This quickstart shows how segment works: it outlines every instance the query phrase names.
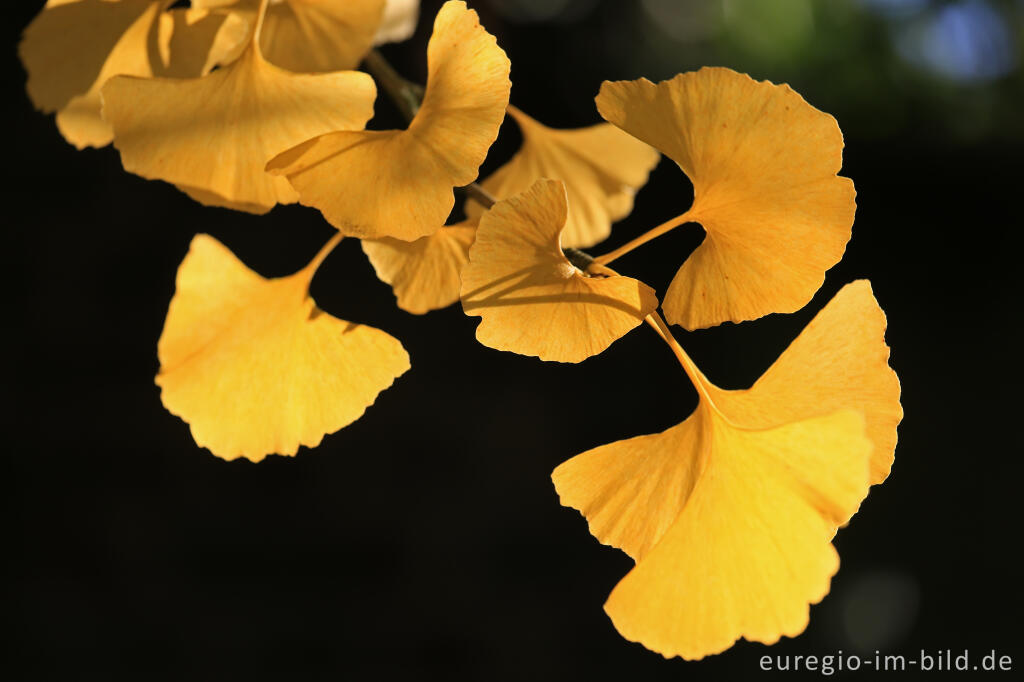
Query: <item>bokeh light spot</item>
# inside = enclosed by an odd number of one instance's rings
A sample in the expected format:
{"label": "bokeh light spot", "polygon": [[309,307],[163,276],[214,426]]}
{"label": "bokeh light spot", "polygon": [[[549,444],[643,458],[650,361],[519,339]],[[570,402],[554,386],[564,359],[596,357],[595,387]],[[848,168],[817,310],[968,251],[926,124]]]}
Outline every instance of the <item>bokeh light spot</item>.
{"label": "bokeh light spot", "polygon": [[901,57],[913,65],[948,79],[961,82],[986,81],[1001,77],[1013,70],[1016,65],[1014,39],[1002,15],[989,4],[981,0],[966,0],[953,4],[946,5],[910,23],[896,33],[896,48]]}
{"label": "bokeh light spot", "polygon": [[848,648],[861,653],[896,649],[902,640],[911,629],[917,618],[920,598],[918,585],[914,578],[904,573],[885,571],[875,571],[858,575],[843,595],[842,619]]}

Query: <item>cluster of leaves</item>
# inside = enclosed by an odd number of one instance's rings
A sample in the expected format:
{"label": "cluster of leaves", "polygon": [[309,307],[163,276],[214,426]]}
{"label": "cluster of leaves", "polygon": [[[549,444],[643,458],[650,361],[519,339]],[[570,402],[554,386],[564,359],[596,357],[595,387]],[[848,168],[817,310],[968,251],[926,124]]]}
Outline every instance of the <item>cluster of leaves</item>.
{"label": "cluster of leaves", "polygon": [[[615,588],[604,607],[621,634],[665,655],[695,658],[722,651],[741,637],[767,643],[804,630],[810,605],[825,597],[839,561],[830,540],[891,467],[901,413],[898,380],[888,365],[884,316],[865,280],[846,285],[751,389],[727,392],[710,383],[680,346],[668,324],[693,329],[796,310],[807,304],[850,240],[855,207],[853,184],[840,176],[843,139],[834,118],[811,107],[792,90],[717,67],[654,82],[605,82],[595,102],[606,123],[578,130],[552,130],[510,105],[509,59],[462,1],[450,0],[437,14],[427,53],[426,88],[403,81],[371,49],[376,41],[407,37],[416,21],[416,3],[378,0],[196,0],[190,9],[171,9],[168,0],[51,0],[26,31],[21,48],[34,104],[56,114],[60,132],[76,146],[115,144],[128,171],[172,183],[198,202],[257,213],[294,201],[317,208],[338,232],[302,270],[285,278],[263,279],[212,237],[198,234],[182,264],[158,349],[162,403],[189,424],[197,443],[226,459],[293,453],[354,421],[410,364],[401,343],[381,330],[340,320],[316,309],[308,284],[321,263],[343,236],[359,238],[379,277],[392,285],[400,308],[420,314],[461,300],[466,314],[481,317],[476,338],[489,347],[560,362],[581,362],[646,321],[669,346],[701,396],[697,411],[669,430],[605,445],[571,458],[552,475],[562,502],[581,511],[598,540],[626,551],[637,563]],[[632,208],[633,197],[663,153],[677,163],[694,184],[690,209],[616,250],[594,258],[578,250],[600,243]],[[614,259],[688,221],[703,225],[707,239],[681,266],[661,302],[652,287],[607,267]],[[457,188],[473,183],[507,113],[523,132],[523,145],[512,159],[469,194],[464,222],[446,226]],[[404,130],[365,131],[377,95],[374,78],[352,69],[364,59],[383,86],[405,104],[411,120]]]}

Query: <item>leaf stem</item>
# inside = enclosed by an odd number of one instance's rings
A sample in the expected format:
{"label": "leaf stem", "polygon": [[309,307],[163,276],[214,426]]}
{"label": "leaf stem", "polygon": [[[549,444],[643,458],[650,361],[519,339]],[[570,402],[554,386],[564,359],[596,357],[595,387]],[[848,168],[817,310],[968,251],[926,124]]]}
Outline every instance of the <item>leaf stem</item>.
{"label": "leaf stem", "polygon": [[[364,58],[364,66],[380,84],[410,123],[419,109],[425,89],[399,75],[379,51],[373,49]],[[596,258],[579,249],[566,248],[562,251],[571,263],[588,274],[606,276],[621,276],[606,265],[624,254],[688,221],[690,216],[687,212],[658,226],[614,251]],[[707,380],[675,339],[668,326],[656,310],[646,317],[646,321],[668,345],[701,395],[710,405],[714,405],[705,387]],[[498,200],[478,183],[474,182],[460,188],[468,197],[486,209],[491,209]],[[341,239],[340,233],[328,242],[310,265],[313,271]],[[510,105],[509,110],[519,112]]]}
{"label": "leaf stem", "polygon": [[482,206],[486,209],[490,209],[498,200],[479,184],[474,182],[459,188],[466,193],[468,197]]}
{"label": "leaf stem", "polygon": [[620,247],[612,251],[595,258],[595,261],[600,264],[608,264],[638,247],[668,232],[678,226],[691,221],[690,213],[686,212],[655,227],[643,234]]}
{"label": "leaf stem", "polygon": [[[372,49],[364,59],[363,65],[380,84],[408,121],[412,121],[420,107],[425,91],[424,87],[407,80],[396,71],[378,50]],[[618,272],[607,267],[608,263],[680,225],[690,221],[690,213],[686,212],[657,226],[617,249],[596,258],[579,249],[566,248],[562,251],[571,263],[587,274],[605,276],[620,276]],[[658,312],[654,311],[644,319],[667,344],[704,400],[717,411],[707,389],[707,380],[674,337],[668,325]],[[491,209],[498,200],[478,183],[474,182],[460,188],[468,197],[486,209]],[[333,236],[309,265],[313,272],[341,239],[341,234]],[[514,115],[520,112],[510,105],[508,111]]]}
{"label": "leaf stem", "polygon": [[644,319],[648,324],[654,328],[669,347],[677,358],[692,382],[696,385],[702,396],[706,395],[703,385],[706,379],[686,353],[676,339],[665,321],[658,312],[654,311]]}
{"label": "leaf stem", "polygon": [[259,51],[259,42],[260,40],[265,17],[269,7],[269,0],[260,0],[260,2],[257,10],[256,19],[251,38],[252,44],[256,46],[257,53]]}
{"label": "leaf stem", "polygon": [[[408,122],[412,121],[419,110],[426,88],[401,76],[378,50],[373,49],[364,57],[363,65],[380,85]],[[460,188],[470,198],[488,210],[496,203],[497,199],[475,182]]]}
{"label": "leaf stem", "polygon": [[[668,346],[697,390],[701,398],[706,401],[711,408],[720,413],[708,391],[707,387],[710,383],[675,338],[669,326],[656,309],[643,320],[651,327]],[[591,274],[598,274],[608,276],[622,276],[618,272],[599,262],[599,259],[591,259],[587,268],[580,268]],[[566,249],[567,255],[569,251],[576,251],[573,249]]]}
{"label": "leaf stem", "polygon": [[377,49],[372,49],[364,58],[363,63],[366,69],[381,86],[399,109],[408,122],[412,121],[419,109],[425,92],[425,88],[402,77],[390,64]]}
{"label": "leaf stem", "polygon": [[313,258],[303,270],[309,273],[310,279],[326,258],[340,242],[344,236],[339,232],[334,235],[324,244]]}

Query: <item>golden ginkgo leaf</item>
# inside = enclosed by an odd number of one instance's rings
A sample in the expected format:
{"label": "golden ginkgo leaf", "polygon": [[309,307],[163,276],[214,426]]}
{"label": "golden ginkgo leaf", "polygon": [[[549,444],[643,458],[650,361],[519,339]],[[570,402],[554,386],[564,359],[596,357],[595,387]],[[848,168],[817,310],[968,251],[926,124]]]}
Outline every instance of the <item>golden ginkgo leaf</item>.
{"label": "golden ginkgo leaf", "polygon": [[[510,105],[507,112],[517,121],[523,136],[522,146],[512,159],[482,182],[484,189],[497,198],[503,199],[526,190],[538,179],[544,177],[564,181],[570,208],[562,239],[562,246],[580,248],[591,246],[605,240],[611,232],[611,224],[629,214],[637,189],[645,184],[650,171],[658,162],[660,155],[655,149],[607,123],[578,129],[560,130],[547,127]],[[467,215],[479,216],[484,208],[469,199],[465,206]]]}
{"label": "golden ginkgo leaf", "polygon": [[[687,421],[660,434],[609,446],[603,457],[620,469],[627,466],[617,460],[625,459],[646,474],[640,461],[677,459],[676,468],[688,472],[673,492],[682,496],[682,510],[610,594],[604,607],[620,634],[666,656],[693,659],[720,652],[740,638],[772,644],[782,636],[796,636],[807,626],[809,606],[827,595],[831,578],[839,568],[838,556],[830,543],[836,527],[854,513],[867,493],[870,442],[865,436],[862,416],[847,410],[762,431],[734,427],[704,404]],[[624,485],[642,488],[644,481],[628,480]]]}
{"label": "golden ginkgo leaf", "polygon": [[113,78],[103,87],[104,115],[115,131],[115,147],[120,151],[124,169],[147,178],[169,181],[201,203],[264,214],[278,203],[293,203],[299,197],[285,179],[267,175],[263,170],[268,157],[327,130],[362,128],[372,115],[376,90],[370,75],[348,71],[323,74],[295,74],[272,65],[261,56],[255,40],[251,40],[239,59],[199,79],[146,79],[123,76]]}
{"label": "golden ginkgo leaf", "polygon": [[[902,416],[899,381],[887,362],[889,351],[884,339],[885,316],[872,295],[869,282],[862,280],[846,285],[814,319],[766,373],[748,390],[723,390],[709,382],[684,355],[704,402],[714,405],[714,413],[739,428],[755,430],[771,428],[845,409],[855,410],[864,416],[867,437],[872,441],[870,483],[881,483],[890,468],[897,439],[896,428]],[[603,543],[621,548],[636,559],[655,545],[683,508],[689,483],[697,474],[692,465],[665,452],[645,459],[638,457],[615,457],[614,452],[629,449],[634,441],[641,446],[649,435],[586,452],[560,465],[552,476],[563,503],[581,511],[588,521],[592,534]],[[671,430],[659,436],[664,443],[671,436]]]}
{"label": "golden ginkgo leaf", "polygon": [[473,182],[502,121],[510,92],[509,61],[490,34],[480,25],[476,13],[467,9],[463,1],[448,0],[439,11],[428,47],[428,80],[422,104],[407,130],[348,132],[334,132],[315,137],[269,161],[267,171],[287,178],[298,192],[302,204],[318,208],[328,221],[344,234],[364,238],[394,237],[408,242],[432,233],[443,226],[454,204],[453,188]]}
{"label": "golden ginkgo leaf", "polygon": [[475,241],[469,252],[469,262],[462,271],[461,297],[466,314],[482,317],[475,336],[485,346],[554,361],[579,362],[606,349],[610,344],[640,324],[657,306],[657,299],[650,287],[634,279],[620,276],[589,277],[566,258],[558,241],[568,214],[564,184],[559,181],[542,179],[525,192],[499,202],[481,217]]}
{"label": "golden ginkgo leaf", "polygon": [[820,312],[763,376],[750,389],[733,391],[715,390],[715,403],[730,420],[750,428],[764,428],[844,408],[856,409],[865,416],[868,436],[874,445],[871,461],[871,484],[878,484],[885,480],[891,468],[897,440],[897,427],[903,415],[900,399],[900,381],[888,364],[889,349],[885,342],[886,317],[873,295],[868,280],[859,280],[845,285]]}
{"label": "golden ginkgo leaf", "polygon": [[250,34],[251,26],[242,17],[214,13],[206,10],[192,8],[188,9],[172,9],[161,14],[157,45],[160,61],[153,65],[153,76],[175,78],[192,78],[208,73],[225,59],[229,53],[241,50],[246,44],[246,39]]}
{"label": "golden ginkgo leaf", "polygon": [[[711,384],[669,336],[670,343],[702,397],[695,415],[662,433],[629,439],[590,450],[558,466],[552,477],[563,504],[582,511],[593,535],[603,543],[621,548],[640,563],[605,606],[622,634],[664,654],[695,658],[723,650],[740,636],[768,643],[803,630],[808,605],[822,598],[829,588],[823,544],[800,548],[810,535],[797,532],[812,517],[788,511],[812,507],[827,530],[826,540],[854,514],[869,485],[883,480],[890,466],[900,417],[899,382],[887,363],[888,351],[884,341],[885,320],[866,281],[857,281],[840,291],[751,390],[725,391]],[[713,503],[735,511],[732,521],[703,514],[697,493],[703,487],[724,496]],[[773,473],[764,470],[763,446],[772,443],[792,449],[790,462]],[[757,576],[775,575],[780,557],[792,568],[784,576],[798,581],[771,586],[758,600]],[[858,416],[856,433],[835,423],[843,413]],[[683,561],[684,555],[704,566],[713,583],[701,582],[700,569]],[[755,547],[761,564],[737,547]],[[731,555],[742,565],[734,567],[716,563]],[[774,552],[762,553],[764,539],[770,539]],[[703,527],[709,530],[707,537],[692,534]],[[749,598],[754,610],[736,604]],[[644,613],[642,603],[660,604]],[[744,538],[743,532],[758,534],[758,538]],[[842,477],[860,471],[856,480]],[[843,445],[858,444],[854,451]]]}
{"label": "golden ginkgo leaf", "polygon": [[197,77],[207,72],[246,37],[247,26],[241,19],[211,14],[203,10],[181,9],[163,12],[169,1],[135,0],[66,0],[59,2],[51,0],[26,29],[18,51],[29,75],[27,90],[35,106],[45,112],[57,112],[56,123],[66,140],[80,149],[89,146],[100,147],[110,143],[114,132],[101,115],[101,87],[112,77],[121,74],[139,76]]}
{"label": "golden ginkgo leaf", "polygon": [[389,238],[362,241],[362,247],[380,279],[392,286],[399,308],[415,314],[420,314],[446,307],[459,299],[462,269],[468,261],[468,252],[476,232],[476,220],[443,227],[432,234],[410,242]]}
{"label": "golden ginkgo leaf", "polygon": [[385,6],[380,25],[374,38],[374,44],[383,44],[403,41],[411,37],[415,31],[419,16],[420,0],[386,0]]}
{"label": "golden ginkgo leaf", "polygon": [[[279,67],[298,73],[316,73],[354,69],[372,46],[378,28],[381,24],[385,0],[271,0],[265,15],[260,42],[261,51],[267,60]],[[248,22],[254,22],[261,0],[193,0],[193,7],[226,9],[245,18]]]}
{"label": "golden ginkgo leaf", "polygon": [[[26,90],[34,105],[47,114],[64,108],[72,98],[90,90],[100,77],[105,64],[130,32],[141,33],[141,38],[126,41],[144,46],[146,32],[165,3],[148,0],[122,0],[116,3],[97,0],[83,0],[64,2],[49,0],[43,9],[25,29],[18,50],[28,75]],[[138,49],[127,50],[134,54]],[[80,30],[87,25],[90,30]]]}
{"label": "golden ginkgo leaf", "polygon": [[823,282],[825,272],[840,259],[850,236],[855,210],[855,191],[851,180],[837,175],[842,163],[843,137],[833,117],[816,109],[786,85],[754,81],[749,77],[724,68],[706,68],[656,84],[646,80],[603,83],[596,101],[602,117],[672,158],[693,182],[694,203],[679,221],[700,222],[708,235],[675,276],[663,302],[667,320],[690,329],[754,319],[773,312],[792,312],[804,306]]}
{"label": "golden ginkgo leaf", "polygon": [[244,457],[257,462],[272,453],[294,455],[300,445],[315,447],[323,437],[358,419],[381,392],[409,368],[408,355],[397,340],[379,329],[340,320],[318,309],[307,291],[316,268],[333,244],[329,244],[306,268],[290,276],[268,280],[247,268],[223,245],[208,235],[197,235],[179,269],[176,289],[158,346],[160,372],[156,379],[164,406],[189,424],[196,442],[224,459]]}

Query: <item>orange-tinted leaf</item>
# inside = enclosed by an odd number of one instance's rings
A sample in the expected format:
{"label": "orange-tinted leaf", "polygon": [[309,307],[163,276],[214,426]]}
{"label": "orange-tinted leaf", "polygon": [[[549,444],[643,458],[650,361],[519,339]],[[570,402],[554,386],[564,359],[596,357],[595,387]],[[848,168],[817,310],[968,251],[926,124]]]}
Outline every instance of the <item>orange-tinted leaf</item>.
{"label": "orange-tinted leaf", "polygon": [[868,460],[871,444],[864,435],[861,415],[846,411],[759,431],[736,428],[703,406],[687,422],[618,453],[631,460],[676,457],[679,467],[700,473],[684,492],[682,509],[658,540],[613,590],[604,608],[622,635],[668,657],[698,658],[725,650],[741,637],[771,645],[783,635],[796,636],[807,626],[809,606],[827,595],[831,578],[838,568],[838,557],[830,542],[837,524],[854,513],[868,490]]}
{"label": "orange-tinted leaf", "polygon": [[300,195],[300,203],[318,208],[329,222],[346,235],[368,238],[394,237],[408,242],[430,234],[443,226],[454,204],[453,188],[473,181],[501,124],[510,91],[509,61],[492,36],[480,26],[476,13],[466,9],[465,2],[450,0],[438,12],[428,50],[428,81],[422,105],[407,130],[326,133],[309,140],[271,160],[266,169],[275,175],[286,176]]}
{"label": "orange-tinted leaf", "polygon": [[559,240],[568,212],[564,186],[560,181],[538,180],[530,190],[498,203],[481,217],[474,245],[470,248],[468,265],[463,269],[461,297],[466,314],[482,317],[476,336],[485,346],[554,361],[579,362],[600,352],[641,323],[658,306],[654,292],[643,283],[628,277],[591,277],[584,274],[564,256]]}
{"label": "orange-tinted leaf", "polygon": [[240,20],[189,9],[162,11],[169,2],[145,0],[67,0],[58,3],[51,1],[26,29],[18,51],[29,75],[27,87],[29,95],[36,107],[46,112],[56,111],[58,128],[67,141],[79,148],[104,146],[112,140],[113,132],[101,115],[101,88],[111,77],[121,74],[140,76],[196,77],[206,72],[246,36],[246,24]]}
{"label": "orange-tinted leaf", "polygon": [[443,227],[431,235],[409,242],[388,238],[362,241],[362,247],[381,280],[392,285],[399,307],[411,313],[420,314],[446,307],[459,299],[461,271],[468,261],[468,251],[476,233],[476,221],[468,221],[454,225]]}
{"label": "orange-tinted leaf", "polygon": [[195,8],[189,9],[173,9],[161,14],[158,35],[158,47],[160,62],[152,65],[152,75],[173,78],[192,78],[208,73],[231,53],[243,49],[250,32],[250,25],[239,16],[218,14]]}
{"label": "orange-tinted leaf", "polygon": [[126,169],[147,178],[170,181],[199,202],[262,214],[278,203],[293,203],[298,197],[286,180],[265,174],[265,161],[279,151],[327,130],[362,128],[371,115],[376,92],[372,79],[364,73],[293,74],[265,61],[252,43],[236,61],[199,79],[145,79],[121,76],[111,79],[103,89],[104,115],[115,130],[115,143]]}
{"label": "orange-tinted leaf", "polygon": [[177,289],[169,309],[158,350],[161,367],[157,380],[165,407],[189,423],[196,442],[224,459],[244,457],[257,462],[272,453],[294,455],[300,445],[315,447],[323,437],[358,419],[381,391],[409,368],[408,356],[398,341],[380,330],[335,318],[317,309],[307,290],[320,258],[294,275],[269,280],[248,269],[224,246],[208,235],[197,235],[178,272]]}
{"label": "orange-tinted leaf", "polygon": [[[632,209],[635,191],[647,181],[648,174],[661,157],[657,151],[609,124],[601,124],[579,129],[559,130],[546,127],[512,106],[507,111],[518,123],[523,135],[523,145],[512,159],[484,181],[482,186],[496,198],[503,199],[526,190],[539,178],[562,179],[567,189],[570,211],[562,237],[563,246],[582,248],[602,242],[611,233],[611,223],[627,216]],[[466,215],[479,216],[484,209],[471,200],[466,202]]]}
{"label": "orange-tinted leaf", "polygon": [[100,78],[104,65],[128,33],[138,25],[143,27],[140,45],[144,45],[145,33],[153,18],[161,10],[161,3],[150,0],[123,0],[116,2],[97,0],[83,0],[71,2],[55,2],[51,0],[26,28],[19,46],[19,55],[28,73],[27,91],[34,105],[46,113],[55,112],[65,107],[73,97],[88,92]]}
{"label": "orange-tinted leaf", "polygon": [[828,592],[830,578],[838,568],[838,558],[830,543],[836,529],[854,514],[869,488],[868,463],[872,446],[859,413],[848,410],[756,431],[733,424],[704,401],[687,420],[659,434],[631,438],[585,452],[557,468],[553,477],[563,503],[582,510],[594,535],[629,552],[639,563],[614,590],[605,607],[620,634],[668,657],[700,658],[729,648],[739,637],[771,644],[783,635],[796,636],[807,626],[808,605],[820,601]]}
{"label": "orange-tinted leaf", "polygon": [[792,312],[804,306],[823,282],[825,271],[839,261],[848,242],[855,209],[855,192],[851,180],[836,175],[841,166],[843,138],[834,118],[812,107],[786,85],[759,82],[725,68],[706,68],[656,84],[646,80],[604,83],[596,100],[603,117],[672,158],[693,181],[695,199],[687,218],[704,226],[708,236],[680,269],[665,296],[664,307],[667,319],[691,329],[752,319],[774,312]]}
{"label": "orange-tinted leaf", "polygon": [[[607,608],[623,635],[664,654],[694,658],[720,651],[740,636],[765,642],[800,632],[806,622],[806,607],[828,592],[824,554],[789,544],[777,517],[790,515],[794,529],[807,527],[780,496],[786,487],[772,483],[788,476],[803,476],[787,490],[797,507],[811,505],[827,528],[827,540],[855,512],[869,485],[882,481],[890,466],[900,417],[899,382],[887,363],[888,349],[884,341],[885,319],[866,281],[857,281],[840,291],[751,389],[727,392],[711,384],[675,345],[702,398],[696,414],[661,434],[632,438],[590,450],[560,465],[552,476],[563,504],[581,510],[599,541],[621,548],[639,561],[628,588],[617,589]],[[760,557],[763,538],[773,538],[772,551],[761,558],[803,557],[804,565],[788,558],[792,578],[813,567],[802,592],[783,585],[753,600],[754,576],[748,575],[747,564],[768,576],[778,568],[757,563],[734,543],[756,548]],[[774,474],[763,470],[758,457],[764,443],[792,446],[792,457],[828,456],[796,466],[796,458]],[[740,509],[732,527],[702,511],[695,493],[705,482],[722,493],[722,508]],[[845,494],[841,476],[853,471],[850,457],[860,455],[842,447],[843,442],[865,442],[863,490],[858,482],[857,496]],[[859,415],[857,434],[824,425],[844,413]],[[824,440],[815,448],[784,430],[810,426]],[[718,577],[714,584],[703,584],[684,556],[704,565]],[[715,467],[728,464],[729,441],[744,445],[735,449],[739,467]],[[687,535],[696,545],[682,543],[683,532],[673,530],[688,517]],[[715,568],[731,554],[744,566]],[[736,600],[750,599],[758,613],[737,606]],[[728,478],[741,473],[749,479],[721,487]],[[744,540],[743,530],[764,536]],[[694,535],[697,529],[708,529],[709,537]],[[643,600],[659,606],[644,611]],[[805,537],[793,531],[794,543]]]}
{"label": "orange-tinted leaf", "polygon": [[868,280],[858,280],[845,286],[818,314],[767,372],[749,390],[717,391],[715,403],[734,422],[753,428],[764,428],[845,408],[855,409],[865,415],[868,437],[872,440],[871,484],[882,483],[890,471],[897,439],[897,427],[903,414],[900,402],[900,384],[895,372],[888,366],[889,349],[884,340],[886,318],[874,297]]}
{"label": "orange-tinted leaf", "polygon": [[[883,480],[891,464],[896,441],[896,427],[902,415],[899,381],[887,362],[889,350],[884,341],[885,319],[865,279],[846,285],[813,320],[765,374],[748,390],[721,390],[697,372],[698,391],[714,404],[716,413],[738,427],[749,429],[767,429],[845,409],[855,410],[864,416],[867,436],[872,443],[870,474],[872,485]],[[681,510],[688,490],[697,473],[686,463],[665,453],[645,459],[624,457],[613,464],[596,456],[602,448],[566,461],[552,475],[564,505],[579,509],[589,521],[591,531],[601,542],[615,546],[638,558],[654,545]],[[649,436],[615,443],[620,449]],[[641,470],[620,470],[631,462],[640,466]]]}
{"label": "orange-tinted leaf", "polygon": [[[316,73],[354,69],[372,46],[374,37],[381,23],[385,0],[271,0],[265,16],[260,39],[261,53],[273,64],[290,71],[302,73]],[[255,21],[260,0],[193,0],[194,7],[227,9],[251,22]]]}

